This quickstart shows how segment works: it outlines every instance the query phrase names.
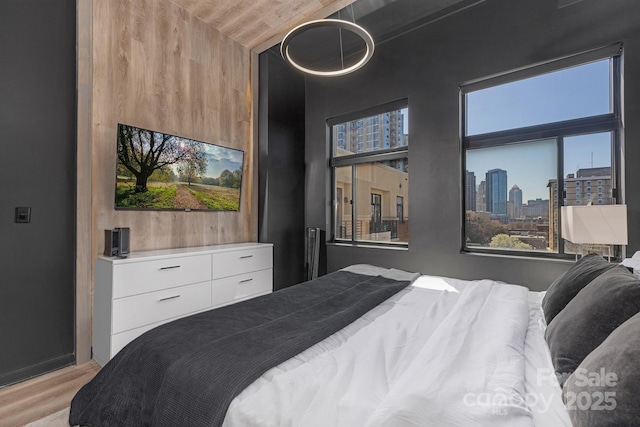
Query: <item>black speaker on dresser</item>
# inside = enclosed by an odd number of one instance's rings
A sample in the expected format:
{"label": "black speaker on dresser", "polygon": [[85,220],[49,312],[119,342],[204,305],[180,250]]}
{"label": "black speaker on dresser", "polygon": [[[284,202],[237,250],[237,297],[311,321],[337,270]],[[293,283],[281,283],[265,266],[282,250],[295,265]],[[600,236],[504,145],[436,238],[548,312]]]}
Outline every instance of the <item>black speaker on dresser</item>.
{"label": "black speaker on dresser", "polygon": [[105,230],[105,246],[104,255],[110,257],[127,257],[130,251],[130,228],[126,227],[121,227],[110,230]]}
{"label": "black speaker on dresser", "polygon": [[104,256],[110,257],[118,255],[119,241],[119,232],[118,228],[113,230],[105,230],[105,245]]}
{"label": "black speaker on dresser", "polygon": [[122,257],[127,257],[130,251],[130,227],[121,227],[117,229],[119,232],[119,240],[118,251],[117,256]]}

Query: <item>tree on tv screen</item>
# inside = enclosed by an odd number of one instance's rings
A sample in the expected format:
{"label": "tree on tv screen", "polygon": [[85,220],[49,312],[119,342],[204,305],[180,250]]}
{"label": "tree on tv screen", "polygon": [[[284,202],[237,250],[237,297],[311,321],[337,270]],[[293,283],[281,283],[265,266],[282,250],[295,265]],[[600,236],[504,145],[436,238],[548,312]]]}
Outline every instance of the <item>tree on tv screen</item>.
{"label": "tree on tv screen", "polygon": [[120,163],[136,178],[135,193],[142,193],[147,192],[147,182],[149,178],[155,171],[177,163],[181,163],[181,168],[189,177],[189,182],[197,175],[203,172],[206,168],[206,160],[204,151],[200,145],[195,142],[159,132],[128,126],[119,126],[117,155]]}
{"label": "tree on tv screen", "polygon": [[185,143],[182,147],[187,153],[185,159],[181,161],[177,169],[180,176],[183,181],[186,181],[189,186],[198,178],[206,173],[207,165],[207,161],[202,144],[192,144],[188,145]]}

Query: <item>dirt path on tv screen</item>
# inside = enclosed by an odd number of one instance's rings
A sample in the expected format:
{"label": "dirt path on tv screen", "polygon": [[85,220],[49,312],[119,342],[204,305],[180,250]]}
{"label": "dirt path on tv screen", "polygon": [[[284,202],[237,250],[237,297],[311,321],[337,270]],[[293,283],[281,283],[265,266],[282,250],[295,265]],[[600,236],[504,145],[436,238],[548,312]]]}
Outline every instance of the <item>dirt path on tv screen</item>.
{"label": "dirt path on tv screen", "polygon": [[182,185],[178,184],[175,198],[174,203],[175,208],[180,209],[207,209],[207,206],[196,198],[193,194]]}

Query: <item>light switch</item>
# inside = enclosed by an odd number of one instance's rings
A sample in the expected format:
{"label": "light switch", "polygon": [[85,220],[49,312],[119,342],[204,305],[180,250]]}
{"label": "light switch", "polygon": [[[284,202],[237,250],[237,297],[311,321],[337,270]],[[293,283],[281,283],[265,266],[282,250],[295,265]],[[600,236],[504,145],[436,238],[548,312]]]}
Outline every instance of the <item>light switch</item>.
{"label": "light switch", "polygon": [[15,222],[18,223],[29,223],[30,221],[31,209],[30,207],[16,207],[15,210]]}

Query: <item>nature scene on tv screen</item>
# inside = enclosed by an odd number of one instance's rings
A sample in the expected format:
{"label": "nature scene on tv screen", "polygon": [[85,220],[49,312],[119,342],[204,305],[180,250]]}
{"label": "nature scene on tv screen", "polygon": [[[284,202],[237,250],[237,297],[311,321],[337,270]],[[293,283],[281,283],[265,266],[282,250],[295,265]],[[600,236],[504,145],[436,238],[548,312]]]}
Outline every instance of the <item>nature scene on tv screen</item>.
{"label": "nature scene on tv screen", "polygon": [[117,164],[115,206],[122,209],[154,209],[232,211],[239,210],[240,196],[242,179],[243,151],[197,141],[128,125],[119,124],[117,140]]}

